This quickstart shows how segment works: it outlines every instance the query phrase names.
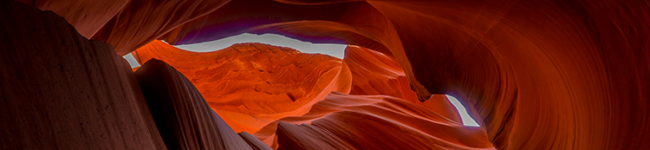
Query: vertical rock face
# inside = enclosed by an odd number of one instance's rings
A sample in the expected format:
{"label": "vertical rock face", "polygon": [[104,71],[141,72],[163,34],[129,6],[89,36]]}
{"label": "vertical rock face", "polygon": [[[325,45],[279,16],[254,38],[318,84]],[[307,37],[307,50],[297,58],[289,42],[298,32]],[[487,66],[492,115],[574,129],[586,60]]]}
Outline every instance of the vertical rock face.
{"label": "vertical rock face", "polygon": [[139,104],[143,101],[135,78],[124,59],[118,56],[110,45],[100,41],[90,41],[77,33],[74,27],[52,12],[44,12],[30,6],[11,1],[0,1],[0,35],[0,104],[0,149],[154,149],[162,143],[156,133],[151,133],[147,126],[148,117],[141,115],[147,110],[141,110]]}
{"label": "vertical rock face", "polygon": [[[199,149],[252,149],[250,145],[235,132],[211,109],[201,95],[188,79],[164,62],[155,59],[147,62],[136,72],[136,76],[141,87],[148,106],[155,121],[158,130],[163,138],[168,149],[186,149],[190,150]],[[249,138],[252,143],[259,142]]]}
{"label": "vertical rock face", "polygon": [[338,91],[349,92],[351,75],[340,59],[324,55],[304,54],[292,49],[272,46],[258,43],[242,44],[237,44],[225,49],[213,52],[203,53],[192,52],[179,49],[160,41],[155,41],[135,51],[134,56],[142,63],[152,59],[159,59],[168,62],[186,76],[197,88],[205,98],[209,105],[229,124],[238,132],[244,131],[254,133],[266,124],[287,116],[298,116],[306,113],[313,104],[323,99],[332,91]]}

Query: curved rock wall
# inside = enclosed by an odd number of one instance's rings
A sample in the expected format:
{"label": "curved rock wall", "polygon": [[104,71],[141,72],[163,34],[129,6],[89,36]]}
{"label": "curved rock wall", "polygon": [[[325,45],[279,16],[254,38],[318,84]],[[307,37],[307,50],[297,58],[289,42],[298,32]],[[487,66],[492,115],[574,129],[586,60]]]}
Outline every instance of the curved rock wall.
{"label": "curved rock wall", "polygon": [[[330,75],[314,75],[312,79],[340,77],[344,79],[318,84],[328,89],[311,91],[323,99],[331,90],[355,93],[373,92],[403,98],[419,105],[414,99],[426,102],[434,94],[448,94],[458,98],[475,115],[487,134],[488,139],[498,149],[650,149],[650,130],[648,93],[650,93],[650,43],[647,37],[650,33],[650,2],[646,0],[618,1],[595,0],[559,1],[533,0],[529,1],[487,0],[432,1],[406,0],[276,0],[198,1],[99,1],[21,0],[25,5],[21,8],[3,9],[3,14],[16,21],[3,22],[3,45],[30,45],[23,40],[30,37],[32,42],[39,35],[59,32],[76,33],[67,29],[54,29],[60,25],[39,23],[57,16],[36,20],[22,15],[30,13],[15,13],[35,7],[46,10],[52,10],[66,19],[84,36],[105,41],[115,47],[118,54],[124,55],[148,44],[162,43],[154,39],[162,39],[174,44],[186,44],[218,39],[241,33],[279,33],[306,41],[325,43],[345,43],[383,53],[398,63],[405,76],[390,76],[383,79],[363,73],[346,61],[333,74],[350,71],[350,76]],[[374,78],[367,83],[384,83],[384,79],[395,80],[401,92],[377,90],[354,82],[354,76]],[[27,54],[15,53],[6,49],[31,49],[28,47],[4,47],[3,67],[17,63],[14,59]],[[232,125],[236,131],[255,131],[268,123],[286,116],[278,115],[242,130],[237,127],[250,125]],[[13,85],[24,82],[49,83],[49,80],[21,81],[5,81]],[[28,37],[15,31],[26,31],[35,26],[40,26]],[[68,55],[48,53],[50,57],[67,60]],[[52,46],[50,39],[37,39],[43,45]],[[181,61],[168,61],[192,81],[192,77],[172,63]],[[61,38],[64,44],[78,39]],[[300,111],[305,114],[310,110],[306,107]],[[408,81],[409,88],[405,88],[403,80]],[[21,88],[7,88],[3,86],[6,90],[16,90]],[[412,91],[416,98],[408,96]],[[77,49],[86,46],[77,44]],[[166,54],[162,51],[155,54]]]}

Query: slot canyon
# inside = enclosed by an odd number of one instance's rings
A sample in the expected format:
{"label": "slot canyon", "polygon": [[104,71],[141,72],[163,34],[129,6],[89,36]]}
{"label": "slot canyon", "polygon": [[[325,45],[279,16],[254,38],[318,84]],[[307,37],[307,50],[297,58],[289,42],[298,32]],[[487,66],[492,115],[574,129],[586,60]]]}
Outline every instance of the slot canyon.
{"label": "slot canyon", "polygon": [[[650,149],[650,0],[397,0],[0,0],[0,149],[210,149],[504,149],[517,150],[540,149],[633,150]],[[226,45],[222,48],[208,47],[209,51],[192,51],[185,47],[243,35],[272,34],[312,44],[333,44],[342,46],[340,56],[306,52],[311,48],[294,48],[259,42],[244,42]]]}

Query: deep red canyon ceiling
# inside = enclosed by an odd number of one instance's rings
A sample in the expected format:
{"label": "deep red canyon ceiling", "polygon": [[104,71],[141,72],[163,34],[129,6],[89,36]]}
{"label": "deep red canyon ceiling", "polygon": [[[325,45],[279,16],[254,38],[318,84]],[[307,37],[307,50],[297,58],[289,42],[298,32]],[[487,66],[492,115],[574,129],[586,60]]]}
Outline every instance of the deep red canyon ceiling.
{"label": "deep red canyon ceiling", "polygon": [[[451,1],[295,0],[171,1],[55,0],[18,0],[26,5],[10,1],[1,1],[1,54],[3,104],[1,142],[3,149],[56,147],[62,149],[78,148],[125,149],[175,149],[174,143],[184,148],[241,146],[245,148],[264,149],[263,142],[274,148],[399,148],[464,149],[479,148],[516,149],[650,149],[650,115],[649,111],[650,73],[650,1],[545,1],[471,0]],[[300,53],[294,50],[261,44],[240,44],[216,52],[198,53],[184,51],[155,39],[165,40],[172,44],[190,44],[228,37],[241,33],[276,33],[311,42],[349,44],[344,59]],[[149,71],[134,75],[118,57],[133,51],[141,63],[153,58],[161,60],[173,67],[170,76]],[[465,105],[482,127],[463,127],[458,115],[446,100],[438,94],[454,95]],[[157,83],[148,86],[142,80],[157,77],[169,87],[167,93],[181,95],[155,104],[156,94],[148,93]],[[233,145],[199,142],[208,139],[231,139],[242,130]],[[179,125],[162,128],[161,122],[177,119]],[[153,108],[164,104],[163,111],[177,109],[179,113],[167,114]],[[202,138],[189,138],[190,132],[200,134]],[[188,95],[193,100],[179,101]],[[83,37],[107,42],[89,41]],[[42,12],[32,7],[55,12]]]}

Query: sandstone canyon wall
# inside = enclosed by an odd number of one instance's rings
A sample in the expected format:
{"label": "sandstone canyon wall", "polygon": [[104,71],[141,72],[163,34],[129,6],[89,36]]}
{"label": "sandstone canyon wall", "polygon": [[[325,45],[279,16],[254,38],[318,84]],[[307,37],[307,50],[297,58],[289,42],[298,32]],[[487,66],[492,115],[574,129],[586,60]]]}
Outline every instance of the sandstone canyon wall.
{"label": "sandstone canyon wall", "polygon": [[228,126],[208,105],[201,95],[187,79],[173,68],[161,61],[157,60],[152,60],[143,65],[136,73],[137,78],[152,115],[156,123],[156,126],[168,149],[186,149],[190,150],[195,149],[252,149],[249,144]]}
{"label": "sandstone canyon wall", "polygon": [[[152,62],[136,74],[130,69],[128,63],[116,53],[112,46],[101,41],[86,39],[62,18],[51,12],[44,12],[29,6],[10,1],[1,1],[0,8],[2,14],[16,14],[3,17],[1,61],[2,69],[0,96],[3,100],[1,106],[0,149],[200,149],[270,149],[267,145],[247,143],[263,143],[257,139],[243,138],[233,130],[215,113],[187,79],[163,62]],[[39,35],[32,37],[23,35]]]}
{"label": "sandstone canyon wall", "polygon": [[43,12],[33,7],[3,0],[0,4],[0,12],[3,26],[0,30],[2,43],[0,53],[0,68],[2,73],[0,77],[0,95],[3,100],[0,106],[0,138],[0,149],[156,149],[161,139],[148,129],[147,123],[152,118],[144,115],[140,104],[144,101],[135,78],[126,61],[115,53],[112,46],[101,41],[89,40],[78,34],[73,26],[52,12]]}
{"label": "sandstone canyon wall", "polygon": [[[645,93],[650,93],[650,0],[613,1],[599,0],[554,1],[542,0],[519,1],[501,0],[429,0],[297,0],[169,1],[55,0],[1,1],[1,92],[2,99],[1,136],[3,149],[38,148],[165,149],[170,137],[161,136],[155,118],[159,114],[150,109],[148,95],[141,92],[150,89],[142,85],[119,56],[133,52],[141,64],[153,59],[162,60],[182,74],[172,74],[174,80],[188,77],[171,92],[196,98],[186,102],[196,104],[197,112],[184,117],[211,120],[172,128],[203,131],[211,140],[225,137],[246,148],[264,149],[261,143],[280,149],[346,148],[517,149],[650,149],[650,97]],[[242,33],[275,33],[310,42],[349,44],[345,59],[299,53],[295,50],[254,43],[242,44],[211,53],[194,53],[175,48],[171,45],[197,43],[224,38]],[[464,127],[458,115],[441,94],[453,95],[463,103],[482,127]],[[217,136],[212,129],[233,128],[233,132]],[[174,134],[171,139],[181,138],[186,134]],[[195,127],[204,123],[211,129]],[[198,101],[204,98],[208,106]],[[389,136],[376,135],[384,132]]]}

